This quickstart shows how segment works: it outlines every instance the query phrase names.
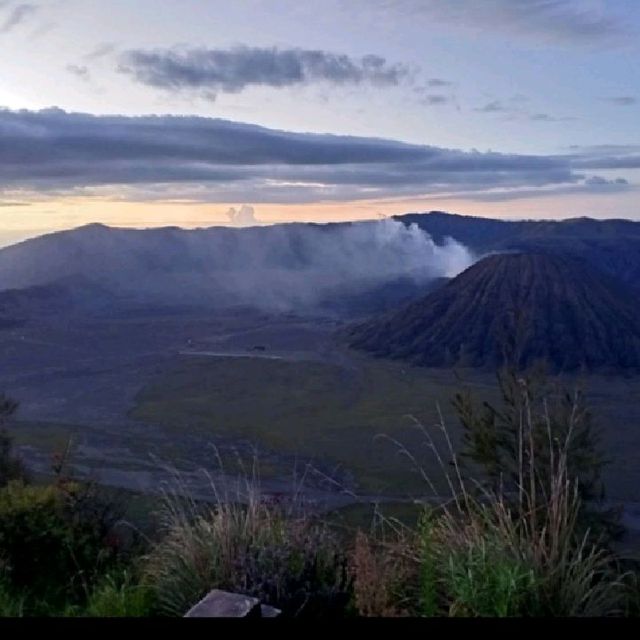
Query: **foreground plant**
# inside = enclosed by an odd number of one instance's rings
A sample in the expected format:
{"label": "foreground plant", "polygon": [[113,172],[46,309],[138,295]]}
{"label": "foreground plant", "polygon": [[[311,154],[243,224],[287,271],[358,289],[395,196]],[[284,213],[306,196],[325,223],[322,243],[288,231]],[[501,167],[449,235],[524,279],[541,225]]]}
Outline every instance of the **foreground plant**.
{"label": "foreground plant", "polygon": [[[438,507],[426,509],[416,536],[404,534],[398,536],[393,551],[413,560],[413,577],[419,584],[414,604],[416,614],[487,617],[526,616],[590,616],[619,615],[628,609],[628,576],[622,574],[607,544],[606,529],[589,527],[597,519],[587,517],[598,513],[586,500],[597,496],[601,461],[581,395],[563,395],[559,405],[551,412],[548,398],[536,396],[527,376],[502,378],[504,406],[498,410],[485,402],[479,414],[467,398],[457,397],[456,404],[466,430],[466,455],[485,468],[484,480],[474,480],[460,462],[442,417],[436,428],[437,435],[416,421],[439,464],[451,497],[440,497]],[[437,446],[440,441],[446,442],[447,454],[442,456]],[[400,445],[402,451],[419,467],[416,457]],[[423,473],[424,478],[435,493],[435,484]]]}
{"label": "foreground plant", "polygon": [[[500,413],[487,404],[483,420],[474,423],[472,413],[465,413],[468,441],[477,461],[492,460],[489,486],[464,479],[456,454],[450,451],[458,493],[431,529],[435,549],[446,569],[443,579],[449,593],[451,613],[471,615],[526,615],[571,616],[615,615],[621,612],[624,595],[622,579],[616,572],[615,559],[605,546],[603,536],[597,537],[585,522],[588,511],[585,500],[595,498],[601,465],[581,395],[563,395],[559,409],[552,413],[545,398],[536,412],[529,378],[510,376],[501,381],[509,385],[504,410]],[[442,421],[439,428],[447,430]]]}
{"label": "foreground plant", "polygon": [[324,524],[295,509],[287,510],[282,505],[272,504],[262,497],[256,484],[247,484],[244,491],[238,491],[232,496],[219,496],[214,504],[204,505],[177,495],[167,495],[164,512],[164,536],[148,557],[146,579],[155,594],[158,612],[165,615],[182,615],[208,592],[216,588],[251,595],[291,616],[341,615],[349,605],[351,594],[346,557],[332,533]]}

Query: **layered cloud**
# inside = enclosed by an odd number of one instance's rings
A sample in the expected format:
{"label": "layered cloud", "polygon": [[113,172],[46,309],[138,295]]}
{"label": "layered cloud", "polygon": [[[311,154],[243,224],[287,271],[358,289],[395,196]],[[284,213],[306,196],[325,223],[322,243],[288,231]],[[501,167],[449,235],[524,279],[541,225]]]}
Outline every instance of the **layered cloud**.
{"label": "layered cloud", "polygon": [[227,49],[164,49],[152,51],[142,50],[130,50],[121,55],[119,70],[144,84],[160,89],[206,91],[214,95],[219,92],[238,93],[251,86],[286,87],[322,82],[337,85],[353,85],[368,84],[382,86],[396,86],[408,76],[410,70],[402,64],[389,64],[382,56],[368,55],[357,59],[347,55],[318,50],[247,47],[243,45]]}
{"label": "layered cloud", "polygon": [[107,197],[146,201],[171,200],[210,202],[254,201],[283,203],[369,199],[387,197],[474,193],[496,190],[552,188],[583,184],[588,177],[575,169],[634,168],[640,161],[640,155],[629,151],[582,152],[561,156],[525,155],[447,149],[374,138],[295,133],[217,119],[197,117],[159,116],[132,117],[120,116],[97,116],[50,109],[41,111],[0,111],[0,188],[7,198],[16,199],[18,193],[66,193],[83,190]]}
{"label": "layered cloud", "polygon": [[2,15],[0,15],[0,33],[8,33],[26,21],[29,17],[37,12],[38,8],[35,4],[27,3],[17,3],[5,2],[0,4],[0,10],[4,9],[7,11]]}
{"label": "layered cloud", "polygon": [[438,0],[376,0],[377,4],[389,11],[412,11],[416,14],[455,27],[469,29],[484,33],[501,33],[549,43],[576,45],[612,44],[627,40],[631,35],[622,16],[614,14],[609,4],[589,2],[581,0],[460,0],[445,2]]}
{"label": "layered cloud", "polygon": [[617,169],[629,170],[640,169],[640,145],[600,145],[588,147],[579,147],[575,148],[575,155],[572,160],[572,165],[581,170],[587,169],[608,170],[619,170]]}
{"label": "layered cloud", "polygon": [[633,96],[617,96],[615,97],[607,98],[606,100],[611,103],[617,106],[632,106],[637,104],[638,100]]}

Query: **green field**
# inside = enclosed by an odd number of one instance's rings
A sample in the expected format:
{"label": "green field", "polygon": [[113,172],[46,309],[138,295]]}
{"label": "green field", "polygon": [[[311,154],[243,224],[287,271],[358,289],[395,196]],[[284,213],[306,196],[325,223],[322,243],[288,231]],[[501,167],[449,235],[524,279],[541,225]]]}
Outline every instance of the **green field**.
{"label": "green field", "polygon": [[[437,423],[439,405],[454,443],[461,433],[451,406],[451,399],[462,386],[468,386],[480,399],[496,399],[495,375],[467,370],[457,376],[453,371],[420,368],[350,354],[349,366],[318,362],[273,360],[254,358],[183,358],[176,368],[139,394],[132,417],[158,425],[177,435],[187,432],[204,436],[221,436],[250,441],[272,452],[302,456],[326,463],[324,467],[351,471],[358,491],[404,494],[428,494],[427,485],[414,465],[388,438],[397,439],[408,448],[440,489],[443,485],[443,473],[425,444],[427,438],[413,424],[410,416],[414,416],[435,436],[443,452],[445,448]],[[615,462],[608,475],[613,494],[621,499],[634,499],[640,477],[640,390],[640,379],[590,378],[580,381],[587,390],[608,451]],[[269,473],[284,475],[292,470],[274,465],[271,457]]]}
{"label": "green field", "polygon": [[63,452],[69,444],[73,445],[73,441],[82,431],[82,426],[56,423],[52,423],[21,421],[13,425],[10,429],[15,445],[33,447],[42,450],[51,454]]}
{"label": "green field", "polygon": [[[146,424],[142,430],[132,430],[132,425],[110,425],[108,429],[98,425],[21,421],[11,427],[17,445],[33,448],[46,468],[52,453],[62,452],[72,438],[72,461],[90,469],[153,472],[157,463],[149,456],[152,450],[163,462],[200,468],[216,464],[210,444],[222,444],[218,450],[224,470],[230,474],[251,472],[251,444],[259,450],[260,477],[290,481],[297,466],[298,478],[306,460],[347,488],[361,494],[385,494],[407,497],[429,494],[429,488],[414,463],[401,453],[393,438],[405,445],[441,492],[446,492],[442,471],[426,444],[426,436],[411,422],[414,415],[435,438],[443,455],[447,449],[437,422],[439,405],[454,444],[460,436],[460,428],[451,406],[451,398],[465,385],[481,400],[497,398],[495,375],[484,372],[418,368],[347,352],[335,362],[225,357],[181,357],[138,394],[129,417]],[[640,378],[589,377],[582,381],[603,436],[603,446],[613,463],[605,474],[610,495],[614,500],[637,501],[640,482]],[[570,386],[576,379],[565,380]]]}
{"label": "green field", "polygon": [[[438,406],[439,402],[452,434],[459,432],[448,402],[460,385],[451,372],[411,368],[401,364],[363,359],[348,368],[328,363],[240,358],[184,358],[176,369],[140,394],[132,417],[157,424],[179,433],[186,431],[204,436],[226,436],[254,442],[272,451],[299,455],[328,463],[330,467],[343,468],[353,472],[360,491],[425,492],[425,484],[411,462],[385,436],[399,440],[411,450],[438,480],[441,474],[434,466],[432,456],[423,444],[426,439],[414,425],[409,415],[418,419],[437,437]],[[473,384],[485,392],[492,387],[492,376],[476,376]]]}

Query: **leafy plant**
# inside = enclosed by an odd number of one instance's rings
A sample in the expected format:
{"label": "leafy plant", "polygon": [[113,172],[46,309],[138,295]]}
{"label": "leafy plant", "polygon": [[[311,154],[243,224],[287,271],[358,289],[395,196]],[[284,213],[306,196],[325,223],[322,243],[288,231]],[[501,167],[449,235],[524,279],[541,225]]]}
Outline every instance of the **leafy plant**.
{"label": "leafy plant", "polygon": [[507,617],[530,614],[535,611],[530,602],[535,597],[537,586],[534,571],[525,561],[502,554],[500,549],[492,549],[483,539],[478,545],[472,546],[463,551],[451,553],[448,558],[448,566],[445,575],[445,588],[451,600],[450,615],[457,616],[461,615],[476,617]]}
{"label": "leafy plant", "polygon": [[18,407],[17,403],[0,393],[0,488],[7,485],[10,481],[17,480],[25,480],[27,474],[24,466],[20,459],[13,454],[12,447],[12,439],[6,429],[6,423],[15,413]]}
{"label": "leafy plant", "polygon": [[95,617],[105,618],[114,617],[147,617],[153,613],[153,595],[148,586],[141,582],[135,572],[130,569],[124,569],[107,573],[88,595],[87,602],[81,606],[66,607],[65,615],[70,616]]}
{"label": "leafy plant", "polygon": [[344,611],[352,597],[346,559],[337,541],[326,526],[300,513],[285,513],[282,506],[270,504],[262,499],[258,490],[252,486],[246,494],[220,499],[213,505],[201,505],[177,496],[167,496],[164,515],[164,537],[152,550],[147,560],[146,579],[154,590],[159,612],[165,615],[182,615],[209,591],[216,588],[258,597],[263,602],[279,608],[288,616],[338,615]]}
{"label": "leafy plant", "polygon": [[31,601],[46,600],[51,607],[68,599],[81,600],[88,587],[118,555],[118,539],[113,533],[114,520],[110,504],[104,505],[90,487],[73,483],[44,486],[29,486],[15,481],[0,491],[0,556],[6,560],[6,579],[13,590],[28,592]]}
{"label": "leafy plant", "polygon": [[522,373],[510,368],[503,368],[498,374],[500,405],[488,402],[476,403],[468,390],[456,394],[453,403],[464,429],[462,459],[472,461],[487,480],[485,484],[494,493],[500,493],[504,500],[521,500],[525,494],[532,501],[531,508],[537,512],[536,497],[545,500],[550,494],[560,454],[566,468],[563,472],[579,493],[580,501],[579,524],[583,531],[589,530],[597,537],[612,537],[621,533],[618,514],[615,510],[606,510],[600,507],[605,494],[601,474],[606,461],[600,450],[599,436],[593,427],[593,419],[582,391],[578,388],[572,391],[549,385],[541,368]]}

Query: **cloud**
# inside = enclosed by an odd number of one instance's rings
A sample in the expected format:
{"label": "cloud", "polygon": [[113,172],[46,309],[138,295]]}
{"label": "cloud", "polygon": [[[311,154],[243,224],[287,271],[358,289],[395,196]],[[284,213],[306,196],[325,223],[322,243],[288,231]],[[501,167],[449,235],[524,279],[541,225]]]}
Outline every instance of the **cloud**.
{"label": "cloud", "polygon": [[430,105],[441,105],[450,102],[450,97],[444,95],[436,94],[427,94],[422,100],[423,103]]}
{"label": "cloud", "polygon": [[640,169],[640,145],[601,145],[589,147],[575,147],[571,150],[577,152],[570,160],[573,167],[580,169],[592,169],[596,170],[613,169]]}
{"label": "cloud", "polygon": [[554,186],[549,188],[535,189],[531,188],[499,190],[484,192],[471,192],[458,195],[464,199],[479,202],[490,203],[506,202],[525,199],[532,199],[570,195],[589,194],[593,195],[618,193],[630,191],[635,188],[625,179],[619,178],[608,180],[599,176],[594,176],[585,180],[579,184]]}
{"label": "cloud", "polygon": [[445,2],[441,0],[377,0],[379,6],[388,11],[411,11],[417,18],[424,17],[437,22],[485,34],[498,32],[548,44],[589,46],[617,44],[633,37],[623,17],[615,14],[609,3],[596,3],[576,0],[460,0]]}
{"label": "cloud", "polygon": [[504,105],[498,100],[493,101],[488,103],[481,107],[475,108],[474,107],[474,111],[485,113],[510,112],[512,109]]}
{"label": "cloud", "polygon": [[27,3],[22,3],[11,8],[7,16],[0,23],[0,33],[8,33],[21,24],[29,17],[38,11],[38,7],[36,5]]}
{"label": "cloud", "polygon": [[426,83],[428,87],[435,88],[448,87],[453,86],[454,83],[443,79],[437,78],[428,79]]}
{"label": "cloud", "polygon": [[322,200],[351,200],[496,188],[537,187],[578,182],[568,158],[558,156],[504,154],[493,152],[467,151],[363,137],[294,133],[212,118],[177,116],[99,116],[67,112],[55,108],[38,111],[0,110],[0,185],[14,199],[21,199],[13,191],[68,192],[79,189],[101,190],[100,195],[146,200],[185,199],[201,202],[310,202]]}
{"label": "cloud", "polygon": [[561,122],[572,121],[576,119],[575,117],[563,116],[553,116],[546,113],[535,113],[533,114],[529,114],[529,120],[536,122]]}
{"label": "cloud", "polygon": [[577,118],[566,116],[555,116],[545,113],[533,113],[519,106],[528,101],[526,97],[520,95],[516,95],[507,101],[508,103],[498,100],[494,100],[480,107],[474,108],[474,111],[487,114],[500,113],[509,115],[506,119],[512,120],[515,119],[522,119],[534,122],[562,122],[575,120]]}
{"label": "cloud", "polygon": [[442,105],[454,102],[456,97],[452,94],[446,95],[440,92],[434,92],[434,89],[444,89],[451,86],[454,84],[444,80],[436,79],[429,79],[424,86],[413,86],[413,91],[418,97],[418,102],[425,105],[431,106]]}
{"label": "cloud", "polygon": [[75,76],[84,81],[90,81],[90,72],[88,67],[81,65],[69,64],[66,68],[68,72]]}
{"label": "cloud", "polygon": [[264,86],[278,88],[322,82],[338,85],[355,85],[366,84],[382,86],[396,86],[409,76],[409,69],[402,64],[388,64],[384,57],[369,55],[356,59],[346,55],[317,50],[266,48],[239,46],[230,49],[144,50],[130,50],[121,55],[119,70],[134,77],[137,81],[152,87],[171,90],[194,90],[210,92],[238,93],[251,86]]}
{"label": "cloud", "polygon": [[260,224],[255,215],[255,211],[252,206],[242,205],[238,210],[232,206],[227,212],[227,216],[231,224],[234,226],[242,227],[253,226]]}
{"label": "cloud", "polygon": [[15,207],[26,207],[31,206],[31,203],[26,202],[14,201],[0,201],[0,208]]}
{"label": "cloud", "polygon": [[601,176],[596,175],[586,179],[584,184],[588,186],[606,186],[627,185],[629,184],[627,180],[623,178],[618,178],[611,180],[605,178]]}
{"label": "cloud", "polygon": [[615,105],[620,106],[631,106],[637,104],[638,100],[632,96],[618,96],[616,97],[605,98],[605,100]]}
{"label": "cloud", "polygon": [[115,52],[117,47],[114,43],[102,43],[94,49],[83,56],[84,61],[92,61],[100,59],[110,55]]}

